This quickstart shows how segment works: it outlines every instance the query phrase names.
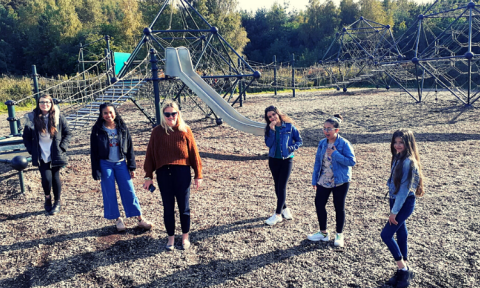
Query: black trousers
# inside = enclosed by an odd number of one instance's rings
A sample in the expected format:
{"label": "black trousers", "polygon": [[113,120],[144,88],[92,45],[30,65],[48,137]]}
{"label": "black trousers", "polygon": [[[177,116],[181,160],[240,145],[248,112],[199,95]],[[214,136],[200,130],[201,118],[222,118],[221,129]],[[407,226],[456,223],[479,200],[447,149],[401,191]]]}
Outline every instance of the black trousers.
{"label": "black trousers", "polygon": [[317,184],[315,203],[320,229],[323,231],[327,229],[327,217],[326,204],[331,193],[333,192],[333,200],[335,209],[336,217],[336,233],[342,233],[344,228],[345,220],[345,203],[346,197],[349,187],[349,181],[340,186],[331,188],[326,188]]}
{"label": "black trousers", "polygon": [[61,197],[61,192],[60,171],[61,167],[51,167],[51,162],[46,163],[42,160],[40,160],[39,163],[40,164],[39,169],[41,175],[43,191],[46,196],[50,195],[52,189],[53,187],[53,193],[55,202],[60,201]]}
{"label": "black trousers", "polygon": [[190,211],[189,202],[191,178],[190,166],[180,165],[165,165],[158,169],[156,172],[158,184],[162,199],[164,208],[164,221],[168,236],[174,236],[175,232],[175,199],[177,200],[180,216],[181,227],[184,234],[189,232],[190,228]]}
{"label": "black trousers", "polygon": [[291,173],[293,164],[293,158],[281,159],[269,157],[269,167],[271,171],[274,181],[275,188],[275,192],[277,197],[277,201],[276,214],[281,214],[283,210],[287,208],[286,203],[286,189],[287,183]]}

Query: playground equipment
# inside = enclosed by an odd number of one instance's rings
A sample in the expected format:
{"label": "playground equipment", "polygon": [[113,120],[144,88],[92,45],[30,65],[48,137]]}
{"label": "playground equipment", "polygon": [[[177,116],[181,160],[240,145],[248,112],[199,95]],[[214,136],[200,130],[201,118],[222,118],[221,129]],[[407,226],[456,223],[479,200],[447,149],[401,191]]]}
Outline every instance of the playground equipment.
{"label": "playground equipment", "polygon": [[203,79],[233,107],[237,102],[241,107],[246,97],[245,91],[254,81],[260,77],[260,73],[254,70],[235,50],[222,36],[218,28],[211,25],[194,7],[188,0],[167,0],[161,2],[161,9],[151,24],[143,30],[143,35],[141,39],[117,77],[123,78],[135,62],[145,54],[142,49],[146,47],[151,55],[152,71],[152,77],[147,85],[154,87],[148,88],[155,93],[155,99],[151,98],[155,107],[155,111],[144,111],[144,114],[155,115],[149,117],[158,121],[159,115],[159,110],[163,100],[167,98],[173,98],[182,106],[182,96],[184,101],[189,97],[207,116],[212,115],[217,119],[217,123],[221,123],[221,120],[211,108],[202,106],[195,98],[192,90],[178,78],[174,78],[164,75],[165,67],[165,47],[187,47],[191,54],[193,69]]}
{"label": "playground equipment", "polygon": [[8,108],[8,113],[9,117],[7,119],[10,123],[10,135],[4,137],[0,137],[0,163],[6,163],[11,165],[15,170],[19,171],[19,177],[21,189],[21,193],[25,193],[23,170],[27,167],[28,163],[31,159],[30,155],[26,151],[25,147],[23,144],[23,140],[19,131],[23,127],[22,124],[21,119],[16,118],[14,106],[15,102],[10,100],[5,103]]}
{"label": "playground equipment", "polygon": [[400,54],[389,25],[385,25],[360,17],[361,18],[348,26],[343,28],[341,32],[337,32],[333,41],[325,54],[319,62],[328,74],[331,81],[330,86],[336,87],[339,91],[341,87],[345,93],[348,87],[356,83],[369,83],[377,87],[382,86],[389,89],[389,85],[379,73],[380,71],[375,69],[379,62],[388,62],[395,58]]}
{"label": "playground equipment", "polygon": [[[424,13],[419,15],[416,21],[396,43],[401,49],[398,61],[382,62],[381,65],[391,77],[400,81],[413,83],[413,89],[417,90],[419,103],[425,99],[424,91],[430,92],[434,89],[424,89],[428,86],[447,90],[463,104],[470,105],[477,101],[480,97],[480,12],[478,8],[478,1],[448,3],[436,0]],[[400,68],[408,73],[394,74]],[[412,88],[403,87],[410,94]]]}
{"label": "playground equipment", "polygon": [[259,136],[263,136],[265,124],[253,121],[243,116],[234,109],[207,83],[194,71],[189,51],[184,47],[178,48],[166,48],[166,66],[165,75],[172,77],[178,77],[197,95],[218,115],[224,119],[226,123],[236,129]]}
{"label": "playground equipment", "polygon": [[10,162],[12,168],[18,171],[19,171],[19,177],[20,181],[21,193],[23,194],[25,193],[25,189],[24,180],[23,170],[27,168],[28,164],[28,160],[26,157],[19,155],[20,156],[15,156]]}

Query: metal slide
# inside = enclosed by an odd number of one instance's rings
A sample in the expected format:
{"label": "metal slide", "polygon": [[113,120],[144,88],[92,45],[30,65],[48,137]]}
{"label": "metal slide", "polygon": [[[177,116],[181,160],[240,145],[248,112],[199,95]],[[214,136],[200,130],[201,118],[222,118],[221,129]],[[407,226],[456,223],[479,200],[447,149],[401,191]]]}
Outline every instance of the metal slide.
{"label": "metal slide", "polygon": [[250,120],[238,112],[227,102],[208,84],[193,70],[190,54],[187,48],[183,47],[176,48],[168,47],[165,52],[166,58],[166,63],[165,74],[174,77],[178,77],[198,96],[220,117],[229,125],[236,129],[259,136],[264,136],[264,128],[266,124]]}

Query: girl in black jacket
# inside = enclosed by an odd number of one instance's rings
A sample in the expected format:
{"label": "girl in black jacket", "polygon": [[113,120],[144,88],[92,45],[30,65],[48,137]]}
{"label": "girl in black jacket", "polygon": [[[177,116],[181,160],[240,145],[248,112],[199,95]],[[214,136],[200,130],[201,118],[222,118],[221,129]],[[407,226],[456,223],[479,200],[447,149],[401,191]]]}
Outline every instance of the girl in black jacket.
{"label": "girl in black jacket", "polygon": [[[29,154],[32,154],[32,165],[38,167],[41,174],[42,181],[42,185],[45,195],[45,201],[44,208],[50,215],[54,215],[60,212],[61,208],[61,193],[60,168],[67,164],[67,158],[66,154],[71,136],[66,119],[61,115],[58,107],[53,103],[53,99],[48,95],[43,95],[38,99],[36,108],[25,116],[26,122],[23,134],[23,140]],[[54,201],[53,207],[50,192],[53,187]]]}
{"label": "girl in black jacket", "polygon": [[151,230],[152,224],[142,218],[140,206],[138,199],[135,194],[132,178],[135,178],[135,172],[136,166],[132,140],[126,125],[111,103],[103,103],[99,108],[100,114],[98,119],[92,129],[90,140],[92,175],[95,180],[101,180],[101,184],[104,206],[104,218],[112,220],[116,220],[116,226],[118,231],[124,231],[126,228],[122,218],[121,219],[116,195],[115,182],[117,183],[122,201],[126,217],[138,217],[138,227]]}

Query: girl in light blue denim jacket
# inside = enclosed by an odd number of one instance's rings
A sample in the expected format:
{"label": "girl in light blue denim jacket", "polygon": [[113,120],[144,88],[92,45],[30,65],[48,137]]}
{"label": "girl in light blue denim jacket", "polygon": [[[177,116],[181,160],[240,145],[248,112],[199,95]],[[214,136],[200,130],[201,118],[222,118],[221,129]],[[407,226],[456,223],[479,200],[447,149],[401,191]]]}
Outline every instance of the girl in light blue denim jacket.
{"label": "girl in light blue denim jacket", "polygon": [[269,167],[273,176],[275,185],[275,191],[277,198],[277,205],[275,213],[271,217],[265,221],[266,224],[273,225],[282,221],[282,217],[288,220],[294,219],[290,210],[286,205],[286,186],[292,169],[294,153],[302,144],[302,140],[298,131],[293,124],[293,120],[274,106],[270,106],[265,109],[265,119],[267,124],[265,128],[265,141],[266,145],[269,149]]}
{"label": "girl in light blue denim jacket", "polygon": [[354,152],[350,142],[342,137],[338,134],[341,123],[343,119],[338,113],[325,121],[323,131],[326,138],[320,141],[316,155],[314,169],[312,176],[312,185],[316,192],[315,203],[320,229],[317,233],[309,235],[307,238],[312,241],[329,241],[329,233],[327,230],[327,219],[326,204],[331,193],[333,194],[333,199],[336,215],[336,235],[334,243],[335,246],[344,247],[344,240],[343,229],[345,221],[345,202],[352,173],[352,168],[356,163]]}
{"label": "girl in light blue denim jacket", "polygon": [[[391,168],[391,173],[387,183],[389,189],[390,201],[390,215],[386,224],[381,233],[381,237],[392,254],[397,264],[398,268],[395,274],[391,279],[386,284],[398,287],[407,287],[414,275],[413,271],[407,268],[408,255],[406,219],[413,213],[417,196],[421,197],[424,193],[423,186],[423,179],[419,155],[414,135],[412,131],[408,130],[399,130],[393,133],[391,144],[391,151],[392,155]],[[397,236],[397,242],[393,237],[396,232]]]}

